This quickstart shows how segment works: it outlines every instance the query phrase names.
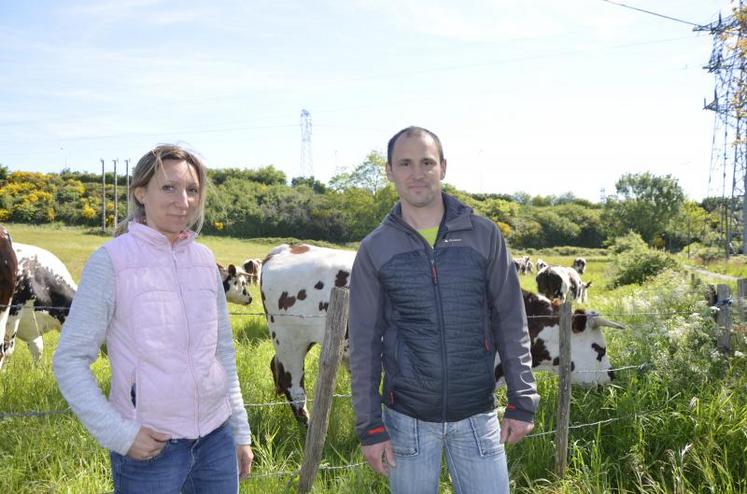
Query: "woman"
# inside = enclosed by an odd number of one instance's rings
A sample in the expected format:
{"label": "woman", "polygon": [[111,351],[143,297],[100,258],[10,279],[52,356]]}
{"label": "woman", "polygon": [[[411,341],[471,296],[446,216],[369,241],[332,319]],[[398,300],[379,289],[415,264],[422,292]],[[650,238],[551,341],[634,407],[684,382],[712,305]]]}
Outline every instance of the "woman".
{"label": "woman", "polygon": [[[116,227],[115,238],[93,253],[83,269],[81,280],[54,357],[53,367],[61,392],[86,428],[110,454],[115,493],[238,493],[238,479],[248,476],[253,458],[248,420],[238,381],[232,337],[224,293],[214,257],[208,248],[194,242],[196,234],[188,228],[199,230],[203,222],[207,179],[205,164],[193,154],[177,146],[160,145],[142,157],[134,170],[129,193],[131,207],[126,220]],[[108,402],[99,389],[89,368],[105,340],[111,366],[111,387]]]}

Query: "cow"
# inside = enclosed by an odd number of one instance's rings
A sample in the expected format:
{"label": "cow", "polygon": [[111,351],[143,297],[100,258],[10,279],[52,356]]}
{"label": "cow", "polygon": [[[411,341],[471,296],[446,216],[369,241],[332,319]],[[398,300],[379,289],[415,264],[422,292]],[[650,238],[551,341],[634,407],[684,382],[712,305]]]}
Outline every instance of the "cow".
{"label": "cow", "polygon": [[[607,320],[595,312],[576,309],[572,317],[571,326],[571,381],[575,384],[590,386],[609,384],[615,377],[607,353],[607,345],[603,334],[600,329],[606,327],[624,329],[623,325]],[[534,370],[559,372],[559,331],[560,327],[559,300],[551,301],[545,297],[522,289],[523,299],[528,322],[532,360],[532,366]],[[495,369],[495,376],[498,383],[503,385],[504,377],[500,356],[496,354]]]}
{"label": "cow", "polygon": [[586,268],[587,262],[584,257],[578,257],[574,259],[574,260],[571,267],[579,273],[577,274],[584,274]]}
{"label": "cow", "polygon": [[538,258],[536,262],[536,269],[538,273],[540,271],[549,265],[540,258]]}
{"label": "cow", "polygon": [[262,261],[259,259],[246,259],[242,265],[245,272],[249,275],[249,279],[251,283],[256,285],[259,284],[259,278],[260,280]]}
{"label": "cow", "polygon": [[569,299],[572,301],[577,300],[583,303],[587,301],[588,289],[593,282],[584,283],[581,279],[579,274],[573,269],[561,266],[549,266],[538,272],[535,278],[538,292],[550,299],[559,299],[564,302]]}
{"label": "cow", "polygon": [[11,308],[12,297],[15,290],[18,264],[10,235],[4,226],[0,225],[0,261],[0,370],[2,367],[6,353],[12,353],[12,347],[14,343],[14,339],[10,337],[10,331],[6,335],[6,330]]}
{"label": "cow", "polygon": [[516,270],[519,274],[527,274],[532,272],[532,263],[529,256],[523,256],[522,258],[513,260],[514,266]]}
{"label": "cow", "polygon": [[229,264],[225,269],[221,264],[217,264],[220,274],[227,300],[229,302],[242,305],[249,305],[253,301],[247,285],[249,284],[249,275],[242,271],[237,270],[233,264]]}
{"label": "cow", "polygon": [[[353,263],[356,252],[318,247],[304,244],[294,245],[283,244],[272,250],[262,264],[260,283],[261,297],[270,335],[275,351],[270,364],[277,395],[285,395],[297,420],[304,425],[308,424],[304,378],[304,361],[307,353],[315,343],[321,343],[325,332],[326,318],[332,287],[348,287]],[[347,338],[344,351],[347,355]]]}
{"label": "cow", "polygon": [[36,246],[18,243],[14,243],[13,247],[17,258],[17,268],[16,283],[8,323],[11,352],[14,344],[13,340],[16,336],[27,343],[34,361],[39,361],[43,348],[43,334],[53,329],[59,330],[67,317],[77,286],[66,267],[58,257],[46,250]]}

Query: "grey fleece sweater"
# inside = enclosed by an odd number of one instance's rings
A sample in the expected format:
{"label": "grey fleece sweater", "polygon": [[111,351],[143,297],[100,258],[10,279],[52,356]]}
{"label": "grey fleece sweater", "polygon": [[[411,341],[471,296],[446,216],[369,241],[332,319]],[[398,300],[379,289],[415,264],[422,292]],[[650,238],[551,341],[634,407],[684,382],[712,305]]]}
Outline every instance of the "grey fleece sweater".
{"label": "grey fleece sweater", "polygon": [[[114,315],[116,285],[114,268],[108,252],[102,247],[93,253],[84,267],[78,288],[53,359],[53,368],[60,390],[74,412],[89,431],[103,447],[125,455],[131,446],[140,427],[139,423],[123,419],[110,404],[100,389],[90,370],[90,366],[98,357],[99,349],[105,340],[108,326]],[[235,362],[235,351],[232,340],[233,336],[228,316],[225,294],[219,290],[216,302],[218,309],[218,341],[216,356],[226,372],[232,413],[229,421],[236,444],[251,444],[250,427],[239,384]]]}

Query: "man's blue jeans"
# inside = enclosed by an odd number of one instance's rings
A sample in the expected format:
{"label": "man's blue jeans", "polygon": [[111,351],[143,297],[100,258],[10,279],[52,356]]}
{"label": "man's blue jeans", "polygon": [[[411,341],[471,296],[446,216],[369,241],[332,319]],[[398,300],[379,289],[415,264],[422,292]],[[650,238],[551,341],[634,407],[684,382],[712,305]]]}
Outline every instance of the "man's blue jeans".
{"label": "man's blue jeans", "polygon": [[201,494],[232,494],[238,492],[238,469],[236,449],[228,422],[206,436],[196,439],[174,439],[166,442],[161,452],[150,460],[135,460],[110,451],[115,494],[176,494],[180,493]]}
{"label": "man's blue jeans", "polygon": [[396,464],[390,471],[389,480],[391,491],[395,494],[434,494],[438,492],[442,455],[444,451],[455,494],[503,494],[509,492],[508,472],[504,448],[500,441],[500,427],[495,410],[478,414],[456,422],[436,423],[419,420],[397,412],[384,406],[383,420],[391,438]]}

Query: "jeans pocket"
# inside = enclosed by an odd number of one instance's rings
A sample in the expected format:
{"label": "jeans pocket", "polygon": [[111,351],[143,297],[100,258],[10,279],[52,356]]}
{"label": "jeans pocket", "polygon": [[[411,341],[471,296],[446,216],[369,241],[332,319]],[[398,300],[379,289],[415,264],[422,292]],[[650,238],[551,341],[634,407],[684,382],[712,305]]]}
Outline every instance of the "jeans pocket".
{"label": "jeans pocket", "polygon": [[469,418],[469,423],[472,430],[478,451],[481,457],[500,455],[504,453],[504,447],[500,440],[500,425],[495,411],[477,414]]}
{"label": "jeans pocket", "polygon": [[398,457],[413,457],[418,455],[418,420],[395,411],[389,407],[384,407],[383,419],[391,440],[393,452]]}

